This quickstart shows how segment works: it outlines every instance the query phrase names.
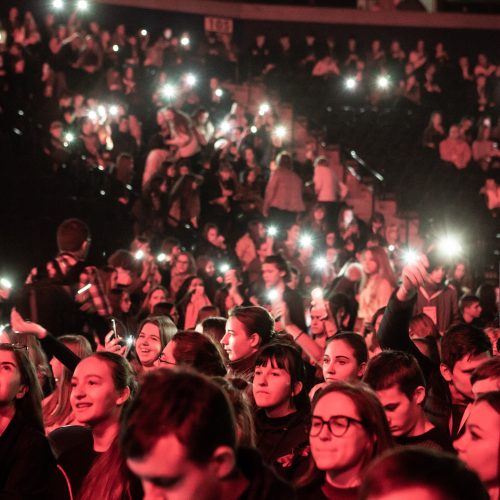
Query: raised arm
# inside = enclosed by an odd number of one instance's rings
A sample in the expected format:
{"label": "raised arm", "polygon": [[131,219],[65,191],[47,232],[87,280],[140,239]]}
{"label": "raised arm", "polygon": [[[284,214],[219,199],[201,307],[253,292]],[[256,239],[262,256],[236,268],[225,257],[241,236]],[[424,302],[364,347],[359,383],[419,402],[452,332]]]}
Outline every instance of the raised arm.
{"label": "raised arm", "polygon": [[322,365],[324,351],[322,347],[309,336],[305,329],[293,323],[290,318],[290,313],[287,305],[284,300],[283,300],[273,306],[273,314],[276,318],[281,320],[285,328],[285,330],[294,340],[297,344],[309,357],[315,365]]}
{"label": "raised arm", "polygon": [[49,358],[53,356],[59,360],[69,371],[73,372],[81,359],[75,354],[65,345],[52,335],[42,326],[36,323],[25,321],[14,307],[11,313],[11,325],[14,331],[25,334],[33,335],[38,339]]}
{"label": "raised arm", "polygon": [[402,283],[395,293],[393,293],[389,301],[380,326],[377,333],[380,346],[384,349],[400,350],[412,354],[416,358],[425,374],[428,374],[432,364],[431,360],[421,353],[409,336],[409,326],[413,311],[413,307],[416,299],[418,287],[424,284],[427,276],[426,268],[429,266],[427,259],[424,254],[416,263],[405,266],[402,273]]}

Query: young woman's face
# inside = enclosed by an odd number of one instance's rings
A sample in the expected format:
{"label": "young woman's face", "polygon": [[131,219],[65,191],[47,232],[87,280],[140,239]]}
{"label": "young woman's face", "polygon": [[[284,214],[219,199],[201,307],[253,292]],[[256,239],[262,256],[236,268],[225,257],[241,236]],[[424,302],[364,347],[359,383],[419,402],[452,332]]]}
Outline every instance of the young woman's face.
{"label": "young woman's face", "polygon": [[120,408],[124,401],[124,394],[116,389],[114,385],[112,371],[108,363],[94,356],[83,359],[77,366],[71,381],[72,389],[70,397],[71,406],[78,422],[92,427],[111,418],[118,418],[120,412]]}
{"label": "young woman's face", "polygon": [[336,239],[335,233],[331,232],[330,232],[326,234],[325,240],[327,247],[333,247],[335,243]]}
{"label": "young woman's face", "polygon": [[324,309],[316,308],[312,308],[310,312],[311,326],[310,324],[311,335],[318,335],[324,333],[325,331],[324,319],[326,317]]}
{"label": "young woman's face", "polygon": [[198,278],[196,278],[192,280],[189,287],[189,291],[196,292],[201,292],[201,289],[205,290],[204,289],[204,284],[202,280]]}
{"label": "young woman's face", "polygon": [[15,399],[21,399],[24,395],[26,391],[25,387],[21,384],[21,374],[14,353],[10,351],[0,350],[0,404],[2,407],[11,405]]}
{"label": "young woman's face", "polygon": [[354,355],[354,349],[348,343],[343,340],[333,340],[328,343],[324,353],[323,364],[323,375],[326,382],[329,383],[338,380],[349,382],[354,382],[359,380],[363,373],[364,367],[359,365]]}
{"label": "young woman's face", "polygon": [[253,162],[255,158],[254,152],[251,148],[247,148],[244,152],[245,161],[249,163]]}
{"label": "young woman's face", "polygon": [[161,289],[157,289],[151,294],[149,303],[149,307],[152,312],[154,306],[159,303],[164,302],[166,302],[167,298],[165,292]]}
{"label": "young woman's face", "polygon": [[334,264],[337,258],[337,251],[335,248],[331,247],[326,249],[326,257],[328,264]]}
{"label": "young woman's face", "polygon": [[226,322],[225,333],[220,342],[227,353],[230,361],[237,361],[249,357],[256,351],[258,342],[253,335],[248,335],[244,324],[234,316],[230,316]]}
{"label": "young woman's face", "polygon": [[[360,420],[360,416],[354,403],[349,396],[339,392],[333,392],[325,395],[318,401],[314,410],[311,429],[311,433],[315,435],[321,422],[314,417],[318,417],[325,421],[331,421],[332,417],[347,417],[347,426],[343,427],[337,423],[332,422],[331,426],[337,435],[344,434],[338,437],[332,434],[326,425],[323,425],[321,431],[314,437],[310,435],[311,452],[317,467],[320,471],[339,472],[345,472],[351,470],[357,470],[361,471],[365,457],[371,455],[372,443]],[[337,418],[336,422],[342,420]]]}
{"label": "young woman's face", "polygon": [[216,245],[218,242],[218,231],[216,228],[212,228],[207,231],[207,240],[214,245]]}
{"label": "young woman's face", "polygon": [[138,335],[136,343],[136,352],[141,365],[147,367],[151,367],[160,355],[161,351],[161,344],[159,327],[152,323],[145,323]]}
{"label": "young woman's face", "polygon": [[170,316],[175,325],[177,325],[179,321],[179,314],[177,308],[174,306],[173,306],[169,313]]}
{"label": "young woman's face", "polygon": [[465,433],[453,444],[459,456],[469,467],[475,471],[486,485],[498,485],[498,471],[500,459],[500,449],[498,445],[500,442],[500,414],[486,402],[482,401],[474,405],[467,421]]}
{"label": "young woman's face", "polygon": [[181,254],[177,257],[175,265],[176,269],[179,273],[185,273],[187,272],[189,267],[190,261],[188,256],[184,254]]}
{"label": "young woman's face", "polygon": [[176,176],[176,169],[175,165],[169,165],[171,166],[167,167],[166,172],[167,177],[171,177],[172,178]]}
{"label": "young woman's face", "polygon": [[353,222],[354,218],[354,214],[352,210],[345,210],[343,216],[343,224],[347,226]]}
{"label": "young woman's face", "polygon": [[89,120],[88,120],[84,122],[82,126],[82,130],[83,134],[88,135],[89,135],[94,132],[92,131],[94,130],[92,122]]}
{"label": "young woman's face", "polygon": [[436,285],[441,283],[443,280],[446,274],[443,266],[438,266],[430,272],[429,277],[429,281]]}
{"label": "young woman's face", "polygon": [[268,359],[266,364],[262,366],[256,366],[254,371],[253,390],[254,399],[257,407],[265,409],[269,416],[274,417],[285,416],[293,411],[293,407],[291,402],[293,395],[293,389],[291,385],[291,378],[288,371],[277,367],[276,363],[273,363]]}
{"label": "young woman's face", "polygon": [[464,264],[460,263],[456,265],[454,272],[454,278],[458,280],[460,280],[464,278],[465,274],[465,268]]}
{"label": "young woman's face", "polygon": [[325,212],[323,208],[322,207],[320,208],[316,208],[314,211],[314,219],[317,221],[321,221],[323,220],[325,216]]}
{"label": "young woman's face", "polygon": [[440,126],[442,122],[442,118],[440,113],[435,113],[433,116],[432,123],[433,121],[434,126]]}
{"label": "young woman's face", "polygon": [[372,252],[367,250],[364,254],[362,261],[363,270],[367,275],[371,275],[376,273],[378,270],[378,264],[374,257]]}
{"label": "young woman's face", "polygon": [[129,293],[123,293],[120,302],[120,309],[123,313],[127,314],[130,310],[132,304]]}
{"label": "young woman's face", "polygon": [[208,276],[213,277],[215,274],[216,269],[213,261],[208,261],[205,267],[205,271]]}

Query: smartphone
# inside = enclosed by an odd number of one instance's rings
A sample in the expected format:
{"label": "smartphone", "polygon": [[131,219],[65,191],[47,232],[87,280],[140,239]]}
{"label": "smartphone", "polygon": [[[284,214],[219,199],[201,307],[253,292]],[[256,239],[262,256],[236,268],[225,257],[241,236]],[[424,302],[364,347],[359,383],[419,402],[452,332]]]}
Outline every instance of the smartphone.
{"label": "smartphone", "polygon": [[111,336],[111,340],[115,339],[119,339],[118,344],[122,347],[124,347],[128,345],[126,341],[122,336],[118,335],[116,325],[116,320],[112,317],[111,320],[113,335]]}

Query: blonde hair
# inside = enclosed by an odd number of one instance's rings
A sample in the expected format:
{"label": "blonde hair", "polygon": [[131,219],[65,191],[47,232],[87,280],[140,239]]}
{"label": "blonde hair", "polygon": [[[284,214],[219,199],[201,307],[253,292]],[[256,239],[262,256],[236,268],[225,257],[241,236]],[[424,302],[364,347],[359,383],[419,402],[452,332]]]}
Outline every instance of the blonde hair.
{"label": "blonde hair", "polygon": [[[371,252],[373,258],[377,263],[377,270],[375,274],[380,278],[382,278],[388,281],[393,288],[396,284],[396,279],[386,252],[383,247],[372,247],[363,251],[363,258],[367,252]],[[370,277],[363,270],[362,275],[360,290],[363,290],[367,285]]]}
{"label": "blonde hair", "polygon": [[[73,412],[70,403],[71,384],[72,372],[63,366],[60,380],[57,383],[54,391],[42,401],[42,411],[45,428],[53,428],[67,425]],[[58,339],[75,354],[82,359],[88,356],[92,353],[92,349],[88,340],[80,335],[64,335]]]}

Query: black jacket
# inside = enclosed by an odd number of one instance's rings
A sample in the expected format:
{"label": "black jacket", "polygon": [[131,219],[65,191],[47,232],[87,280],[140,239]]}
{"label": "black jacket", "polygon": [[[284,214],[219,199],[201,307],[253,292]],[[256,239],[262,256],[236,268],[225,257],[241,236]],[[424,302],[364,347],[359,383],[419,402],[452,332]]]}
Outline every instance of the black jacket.
{"label": "black jacket", "polygon": [[0,500],[42,500],[48,497],[49,479],[56,470],[56,464],[48,442],[43,433],[17,413],[0,437]]}
{"label": "black jacket", "polygon": [[256,450],[248,448],[248,449],[243,448],[238,450],[237,457],[237,463],[240,470],[250,483],[248,487],[238,500],[291,500],[295,499],[295,492],[291,485],[280,479],[272,469],[265,465],[260,455]]}
{"label": "black jacket", "polygon": [[290,481],[297,478],[305,471],[309,454],[308,425],[309,411],[299,411],[281,418],[268,418],[264,410],[257,410],[255,417],[255,422],[257,442],[257,447],[262,454],[264,461],[271,466],[282,477]]}
{"label": "black jacket", "polygon": [[409,336],[409,325],[412,315],[415,299],[402,302],[398,300],[394,292],[389,301],[377,334],[380,346],[384,349],[400,350],[413,355],[417,360],[424,375],[427,387],[427,395],[424,405],[427,414],[432,423],[442,429],[447,429],[451,412],[451,397],[448,386],[441,374],[439,365],[420,352]]}

